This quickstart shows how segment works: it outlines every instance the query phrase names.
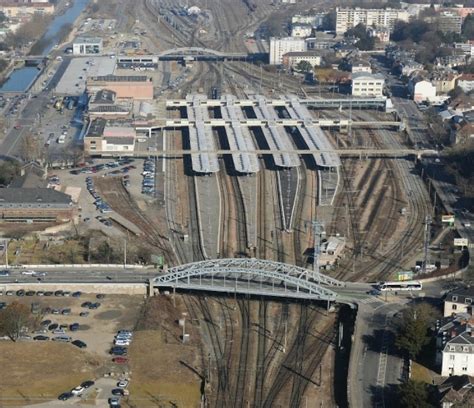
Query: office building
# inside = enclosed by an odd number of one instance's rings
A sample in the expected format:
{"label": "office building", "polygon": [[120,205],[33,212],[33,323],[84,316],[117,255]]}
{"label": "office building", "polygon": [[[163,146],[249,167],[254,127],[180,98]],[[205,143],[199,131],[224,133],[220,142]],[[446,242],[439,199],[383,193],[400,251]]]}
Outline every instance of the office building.
{"label": "office building", "polygon": [[374,96],[376,97],[383,96],[384,82],[384,76],[380,74],[371,74],[364,72],[360,72],[358,73],[352,74],[352,96]]}
{"label": "office building", "polygon": [[282,64],[283,60],[283,55],[292,52],[301,52],[306,51],[306,43],[304,39],[300,38],[287,37],[283,38],[279,38],[271,37],[270,40],[270,56],[269,61],[270,65],[278,65]]}

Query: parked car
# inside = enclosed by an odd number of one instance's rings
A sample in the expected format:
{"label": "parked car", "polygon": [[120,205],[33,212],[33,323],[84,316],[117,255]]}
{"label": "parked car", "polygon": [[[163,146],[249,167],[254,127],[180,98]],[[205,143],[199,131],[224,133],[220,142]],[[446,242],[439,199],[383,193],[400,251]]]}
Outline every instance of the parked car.
{"label": "parked car", "polygon": [[70,331],[76,331],[78,330],[80,326],[79,323],[74,323],[69,326]]}
{"label": "parked car", "polygon": [[83,348],[87,348],[87,344],[84,342],[80,340],[73,340],[71,344],[75,345],[77,347],[82,349]]}
{"label": "parked car", "polygon": [[117,356],[119,357],[115,357],[111,360],[115,363],[118,364],[124,364],[128,363],[128,358],[124,357],[123,357]]}
{"label": "parked car", "polygon": [[84,387],[80,386],[78,386],[71,390],[71,392],[72,394],[77,396],[82,394],[84,391]]}
{"label": "parked car", "polygon": [[38,341],[45,341],[49,340],[49,336],[39,335],[34,337],[33,336],[33,340]]}
{"label": "parked car", "polygon": [[124,379],[125,380],[121,380],[117,383],[117,387],[122,388],[126,388],[128,386],[129,382],[128,380]]}
{"label": "parked car", "polygon": [[73,394],[70,392],[64,392],[66,393],[62,393],[58,398],[59,400],[64,401],[65,401],[71,398],[72,396],[73,398]]}
{"label": "parked car", "polygon": [[120,388],[115,388],[117,389],[112,389],[111,393],[113,394],[111,395],[118,396],[124,396],[124,390]]}
{"label": "parked car", "polygon": [[81,382],[81,386],[85,389],[89,388],[95,384],[95,382],[91,380],[87,380],[89,381],[86,381],[82,383]]}

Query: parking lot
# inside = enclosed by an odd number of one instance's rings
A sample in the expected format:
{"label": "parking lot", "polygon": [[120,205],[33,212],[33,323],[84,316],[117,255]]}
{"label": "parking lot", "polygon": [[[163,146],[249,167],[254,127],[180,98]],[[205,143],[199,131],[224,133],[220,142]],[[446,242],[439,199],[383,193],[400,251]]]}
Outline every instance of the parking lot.
{"label": "parking lot", "polygon": [[[5,402],[6,395],[13,401],[22,401],[22,405],[28,401],[55,400],[38,406],[63,406],[72,404],[76,406],[81,401],[90,404],[97,400],[99,406],[108,406],[111,398],[127,394],[129,377],[126,351],[133,338],[133,331],[143,300],[141,296],[90,294],[75,292],[13,291],[7,295],[6,291],[0,290],[0,305],[17,301],[30,307],[37,313],[39,324],[35,331],[24,333],[22,339],[15,343],[7,339],[0,340],[0,363],[2,367],[0,375],[0,394]],[[79,370],[74,375],[58,380],[56,370],[33,372],[29,369],[38,365],[67,365],[69,357],[71,367]],[[9,350],[28,355],[29,361],[24,366],[8,359]],[[121,347],[125,352],[111,354],[112,347]],[[81,383],[92,380],[95,384],[81,388]],[[35,349],[40,350],[48,350],[48,354],[40,353],[35,354]],[[56,400],[61,394],[64,401]],[[128,381],[117,386],[120,380]],[[77,387],[75,395],[69,394]],[[34,394],[40,388],[41,395]],[[4,378],[5,373],[9,373],[8,379]]]}

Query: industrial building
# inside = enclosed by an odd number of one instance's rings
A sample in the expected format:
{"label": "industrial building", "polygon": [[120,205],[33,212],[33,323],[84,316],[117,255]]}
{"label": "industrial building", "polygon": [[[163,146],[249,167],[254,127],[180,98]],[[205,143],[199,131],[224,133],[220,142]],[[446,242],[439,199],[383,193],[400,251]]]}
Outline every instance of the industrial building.
{"label": "industrial building", "polygon": [[67,222],[73,220],[77,214],[77,208],[72,201],[71,196],[55,190],[47,188],[2,188],[0,191],[0,222],[34,223],[39,222],[49,223],[54,222]]}
{"label": "industrial building", "polygon": [[108,75],[104,76],[89,77],[86,84],[88,93],[93,93],[105,89],[115,92],[115,93],[117,99],[128,98],[135,100],[153,100],[154,92],[152,79],[144,75],[136,76],[127,76]]}
{"label": "industrial building", "polygon": [[84,150],[87,155],[94,155],[95,151],[106,152],[133,152],[135,148],[136,138],[136,130],[131,126],[130,122],[111,121],[101,118],[97,118],[90,122],[84,140]]}
{"label": "industrial building", "polygon": [[102,38],[96,37],[85,37],[81,36],[76,38],[73,43],[73,55],[83,55],[81,56],[90,55],[101,55],[103,48],[103,42]]}

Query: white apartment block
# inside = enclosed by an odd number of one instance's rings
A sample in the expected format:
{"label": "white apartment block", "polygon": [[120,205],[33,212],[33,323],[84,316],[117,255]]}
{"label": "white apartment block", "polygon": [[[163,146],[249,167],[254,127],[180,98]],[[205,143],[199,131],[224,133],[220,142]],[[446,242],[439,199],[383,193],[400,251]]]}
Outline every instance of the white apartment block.
{"label": "white apartment block", "polygon": [[316,28],[322,25],[325,17],[326,13],[322,12],[323,13],[318,13],[307,15],[294,15],[291,20],[292,24],[300,23],[305,24],[309,24],[313,27]]}
{"label": "white apartment block", "polygon": [[371,74],[364,72],[352,74],[352,96],[372,96],[376,97],[383,96],[384,83],[384,79],[383,75],[379,74]]}
{"label": "white apartment block", "polygon": [[311,36],[312,32],[312,26],[309,24],[300,23],[296,23],[292,25],[291,33],[291,37],[306,38]]}
{"label": "white apartment block", "polygon": [[313,51],[309,51],[307,52],[292,52],[284,54],[282,58],[282,62],[286,67],[291,68],[295,68],[300,62],[305,61],[309,63],[314,67],[317,66],[321,66],[322,58],[320,54]]}
{"label": "white apartment block", "polygon": [[300,38],[287,37],[283,38],[270,37],[270,44],[269,61],[270,65],[281,65],[283,61],[283,55],[292,52],[301,52],[306,51],[306,43],[304,39]]}
{"label": "white apartment block", "polygon": [[474,375],[474,337],[471,324],[468,322],[457,324],[454,322],[453,326],[447,325],[439,331],[437,341],[441,356],[437,355],[437,361],[441,363],[441,376],[464,375]]}
{"label": "white apartment block", "polygon": [[368,27],[373,26],[377,28],[387,28],[392,31],[397,20],[408,21],[409,17],[409,13],[405,10],[391,9],[371,9],[349,8],[344,9],[336,8],[336,34],[344,34],[345,32],[361,23]]}

